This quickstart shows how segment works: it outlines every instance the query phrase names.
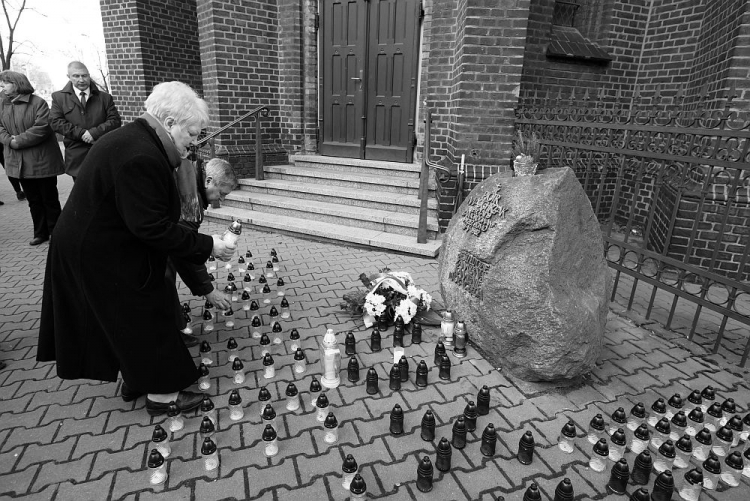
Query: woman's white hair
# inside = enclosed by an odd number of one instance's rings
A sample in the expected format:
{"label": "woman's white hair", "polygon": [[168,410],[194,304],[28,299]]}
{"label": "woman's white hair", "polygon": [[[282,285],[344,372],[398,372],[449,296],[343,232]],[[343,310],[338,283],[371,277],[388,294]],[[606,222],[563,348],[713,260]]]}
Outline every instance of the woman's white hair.
{"label": "woman's white hair", "polygon": [[192,88],[180,81],[162,82],[155,87],[145,102],[146,111],[161,122],[170,116],[175,119],[176,123],[182,126],[192,123],[198,122],[201,129],[209,125],[208,104],[200,98]]}

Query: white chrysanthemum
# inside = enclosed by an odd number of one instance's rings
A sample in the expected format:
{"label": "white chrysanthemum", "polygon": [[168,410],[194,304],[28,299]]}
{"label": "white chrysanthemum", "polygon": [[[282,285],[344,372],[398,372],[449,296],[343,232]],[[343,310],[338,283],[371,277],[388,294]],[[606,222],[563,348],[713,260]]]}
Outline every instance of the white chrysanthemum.
{"label": "white chrysanthemum", "polygon": [[391,272],[390,275],[403,281],[407,287],[414,282],[409,272],[402,271],[398,271],[396,272]]}
{"label": "white chrysanthemum", "polygon": [[425,308],[425,311],[430,310],[431,307],[432,297],[430,294],[423,290],[421,292],[421,297],[423,304]]}
{"label": "white chrysanthemum", "polygon": [[417,307],[412,301],[408,299],[404,299],[395,307],[394,311],[395,317],[401,316],[405,324],[409,324],[413,317],[417,312]]}
{"label": "white chrysanthemum", "polygon": [[380,316],[384,312],[386,307],[384,303],[385,302],[385,298],[379,294],[373,293],[368,293],[365,299],[364,309],[371,315],[374,316]]}
{"label": "white chrysanthemum", "polygon": [[417,288],[415,285],[411,284],[407,287],[407,292],[409,297],[414,297],[419,298],[420,296],[421,289]]}

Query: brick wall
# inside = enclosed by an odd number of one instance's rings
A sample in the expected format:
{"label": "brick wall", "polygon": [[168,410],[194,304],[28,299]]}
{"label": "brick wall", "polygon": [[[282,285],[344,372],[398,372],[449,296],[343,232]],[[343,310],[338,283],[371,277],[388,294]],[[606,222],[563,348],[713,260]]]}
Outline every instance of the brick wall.
{"label": "brick wall", "polygon": [[143,103],[154,85],[163,81],[178,80],[185,82],[201,94],[202,84],[195,0],[128,0],[124,1],[100,0],[109,67],[112,93],[124,119],[128,122],[144,112]]}
{"label": "brick wall", "polygon": [[137,14],[140,2],[136,0],[101,0],[100,4],[110,77],[110,90],[120,113],[126,122],[143,113],[143,103],[147,96],[145,70],[143,61],[140,28]]}
{"label": "brick wall", "polygon": [[[461,155],[465,155],[467,167],[466,193],[479,182],[494,173],[507,170],[514,121],[513,110],[518,97],[529,5],[529,0],[508,0],[493,2],[478,0],[435,0],[425,3],[425,18],[423,24],[423,71],[419,98],[427,109],[433,110],[433,161],[442,156],[441,164],[455,172],[461,159]],[[446,227],[455,198],[455,182],[441,183],[438,192],[440,227]]]}

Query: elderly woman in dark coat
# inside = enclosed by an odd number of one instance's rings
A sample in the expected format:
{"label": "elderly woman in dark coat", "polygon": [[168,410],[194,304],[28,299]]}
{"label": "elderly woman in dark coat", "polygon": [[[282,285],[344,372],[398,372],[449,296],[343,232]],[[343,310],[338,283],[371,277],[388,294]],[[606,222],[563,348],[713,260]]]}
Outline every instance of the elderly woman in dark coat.
{"label": "elderly woman in dark coat", "polygon": [[4,147],[4,165],[9,178],[18,178],[27,197],[34,227],[33,238],[29,245],[38,245],[48,240],[54,228],[61,211],[57,187],[57,176],[64,173],[64,163],[56,137],[49,124],[49,107],[43,99],[33,94],[34,90],[26,76],[14,71],[7,70],[0,72],[0,84],[3,90],[0,100],[0,141]]}
{"label": "elderly woman in dark coat", "polygon": [[173,308],[174,286],[165,282],[165,268],[168,255],[194,263],[203,263],[210,254],[227,261],[235,250],[226,246],[218,236],[208,237],[177,224],[180,214],[180,197],[174,175],[188,146],[208,122],[207,105],[185,84],[169,82],[157,85],[145,103],[147,112],[133,122],[104,136],[94,144],[84,162],[61,216],[49,251],[45,281],[37,361],[57,360],[57,375],[64,379],[91,379],[116,382],[118,370],[123,378],[122,396],[127,401],[147,393],[146,410],[152,415],[164,414],[173,400],[185,411],[197,407],[202,399],[200,394],[183,390],[197,380],[198,372],[189,352],[180,338]]}

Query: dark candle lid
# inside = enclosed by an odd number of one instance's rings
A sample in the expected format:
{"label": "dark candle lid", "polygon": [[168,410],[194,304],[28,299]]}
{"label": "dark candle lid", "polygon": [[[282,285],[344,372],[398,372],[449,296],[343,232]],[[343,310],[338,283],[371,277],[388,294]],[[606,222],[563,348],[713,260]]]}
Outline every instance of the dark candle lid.
{"label": "dark candle lid", "polygon": [[675,444],[676,448],[686,453],[692,453],[693,448],[691,439],[689,435],[685,434]]}
{"label": "dark candle lid", "polygon": [[297,361],[305,360],[305,356],[304,353],[301,348],[297,348],[297,349],[294,355],[294,360]]}
{"label": "dark candle lid", "polygon": [[285,393],[286,397],[293,397],[298,395],[298,389],[297,389],[295,384],[291,382],[287,385],[287,387]]}
{"label": "dark candle lid", "polygon": [[238,261],[239,264],[244,264],[245,262],[245,260],[243,256],[239,256]]}
{"label": "dark candle lid", "polygon": [[242,402],[242,400],[238,390],[232,390],[229,397],[229,405],[240,405]]}
{"label": "dark candle lid", "polygon": [[610,437],[613,444],[620,446],[626,445],[627,439],[624,431],[622,428],[618,428]]}
{"label": "dark candle lid", "polygon": [[702,399],[701,394],[698,390],[693,390],[688,397],[688,401],[691,403],[695,405],[699,405],[702,403]]}
{"label": "dark candle lid", "polygon": [[651,409],[658,414],[662,414],[666,413],[666,404],[663,398],[659,398],[652,404]]}
{"label": "dark candle lid", "polygon": [[611,416],[612,420],[617,423],[619,424],[623,424],[627,422],[627,416],[625,412],[624,408],[620,407],[619,408],[615,410]]}
{"label": "dark candle lid", "polygon": [[673,417],[672,416],[671,424],[672,424],[677,427],[681,427],[683,428],[687,426],[687,419],[685,414],[684,411],[680,411],[676,413],[675,413]]}
{"label": "dark candle lid", "polygon": [[176,401],[172,401],[169,406],[168,408],[167,415],[170,417],[174,417],[180,414],[181,412],[180,408],[179,407],[175,402]]}
{"label": "dark candle lid", "polygon": [[276,413],[272,405],[267,403],[264,408],[262,414],[262,419],[268,421],[272,420],[276,417]]}
{"label": "dark candle lid", "polygon": [[575,438],[576,436],[576,427],[573,421],[569,420],[563,427],[561,430],[561,434],[566,437],[569,438]]}
{"label": "dark candle lid", "polygon": [[267,424],[262,434],[262,440],[268,442],[275,440],[277,438],[277,434],[275,430],[271,424]]}
{"label": "dark candle lid", "polygon": [[608,456],[609,450],[608,444],[606,439],[602,438],[594,444],[593,450],[597,455],[602,456]]}
{"label": "dark candle lid", "polygon": [[712,452],[707,459],[703,463],[703,469],[713,474],[717,475],[721,473],[721,465],[717,457]]}
{"label": "dark candle lid", "polygon": [[154,429],[152,435],[152,442],[158,443],[168,439],[168,436],[165,430],[161,426],[157,424]]}
{"label": "dark candle lid", "polygon": [[201,412],[209,412],[215,408],[214,404],[211,399],[208,395],[203,395],[202,401],[200,405],[200,408]]}
{"label": "dark candle lid", "polygon": [[350,491],[352,494],[359,495],[366,493],[366,484],[364,480],[358,472],[354,477],[350,485]]}
{"label": "dark candle lid", "polygon": [[202,446],[201,447],[201,453],[204,455],[210,455],[216,452],[217,449],[215,443],[208,437],[206,437],[203,442]]}
{"label": "dark candle lid", "polygon": [[644,441],[649,440],[650,436],[650,431],[647,426],[646,424],[642,424],[635,430],[634,434],[637,439]]}
{"label": "dark candle lid", "polygon": [[199,429],[199,432],[205,434],[212,433],[215,431],[215,427],[212,420],[208,417],[204,417],[201,422]]}
{"label": "dark candle lid", "polygon": [[735,402],[733,398],[728,398],[723,402],[721,407],[723,412],[729,414],[734,414],[736,411],[736,406]]}
{"label": "dark candle lid", "polygon": [[740,416],[736,414],[736,415],[729,419],[727,423],[727,427],[736,432],[740,432],[743,431],[743,422]]}
{"label": "dark candle lid", "polygon": [[207,353],[211,351],[211,347],[208,341],[204,340],[203,340],[200,345],[199,351],[202,353]]}
{"label": "dark candle lid", "polygon": [[232,364],[232,370],[235,371],[240,371],[244,370],[244,365],[240,358],[235,358],[235,359]]}
{"label": "dark candle lid", "polygon": [[692,410],[688,416],[688,419],[696,423],[703,423],[704,421],[704,415],[701,409],[697,407]]}
{"label": "dark candle lid", "polygon": [[251,282],[252,280],[252,278],[249,273],[245,273],[243,280],[243,282]]}
{"label": "dark candle lid", "polygon": [[675,394],[669,399],[668,403],[671,407],[679,409],[683,407],[683,401],[680,395],[681,394]]}
{"label": "dark candle lid", "polygon": [[280,303],[280,306],[283,307],[289,307],[289,303],[285,296],[283,297]]}
{"label": "dark candle lid", "polygon": [[265,387],[262,387],[259,392],[258,400],[261,401],[267,401],[271,399],[271,395],[269,390]]}
{"label": "dark candle lid", "polygon": [[729,454],[725,460],[725,464],[731,468],[738,470],[744,470],[744,463],[741,455],[739,451],[735,451]]}
{"label": "dark candle lid", "polygon": [[271,366],[274,364],[274,360],[270,353],[268,353],[264,356],[263,361],[263,365],[266,366]]}
{"label": "dark candle lid", "polygon": [[667,420],[666,417],[662,418],[656,423],[655,427],[656,431],[657,431],[664,434],[669,434],[671,430],[671,426],[669,420]]}
{"label": "dark candle lid", "polygon": [[344,460],[342,466],[342,471],[345,473],[353,473],[357,471],[358,467],[357,463],[352,454],[348,454]]}
{"label": "dark candle lid", "polygon": [[235,280],[235,276],[230,271],[227,276],[227,280],[230,281],[230,282]]}
{"label": "dark candle lid", "polygon": [[209,374],[209,370],[207,366],[203,363],[200,363],[198,368],[200,377],[207,377]]}
{"label": "dark candle lid", "polygon": [[658,452],[663,456],[669,458],[674,458],[676,453],[675,452],[674,443],[670,440],[666,440],[659,448]]}
{"label": "dark candle lid", "polygon": [[716,435],[717,438],[722,440],[726,442],[731,442],[733,438],[733,434],[732,430],[725,426],[723,426],[717,430]]}
{"label": "dark candle lid", "polygon": [[296,340],[300,338],[299,331],[295,328],[293,328],[290,333],[290,339],[292,340]]}
{"label": "dark candle lid", "polygon": [[702,390],[701,395],[702,398],[708,400],[715,400],[715,392],[713,387],[709,385]]}
{"label": "dark candle lid", "polygon": [[248,291],[244,290],[242,293],[241,298],[241,300],[246,301],[250,299],[250,295]]}
{"label": "dark candle lid", "polygon": [[711,405],[706,412],[707,412],[709,416],[716,418],[721,418],[724,414],[721,410],[721,404],[720,406],[718,402],[715,402],[711,404]]}
{"label": "dark candle lid", "polygon": [[710,445],[712,442],[712,438],[711,434],[709,430],[705,428],[703,428],[696,434],[695,439],[700,443],[704,445]]}
{"label": "dark candle lid", "polygon": [[324,427],[330,429],[337,428],[338,426],[338,422],[336,418],[332,412],[329,412],[325,419],[324,423]]}
{"label": "dark candle lid", "polygon": [[694,485],[702,484],[703,480],[703,474],[701,468],[694,468],[686,473],[684,477],[687,483]]}
{"label": "dark candle lid", "polygon": [[153,469],[154,468],[158,468],[164,464],[164,459],[157,449],[152,449],[149,456],[148,463],[148,467]]}
{"label": "dark candle lid", "polygon": [[316,403],[316,407],[321,408],[325,408],[329,406],[329,401],[326,394],[325,393],[321,393],[317,398]]}
{"label": "dark candle lid", "polygon": [[646,412],[644,404],[642,402],[638,402],[631,410],[631,414],[637,418],[642,419],[646,417]]}
{"label": "dark candle lid", "polygon": [[253,257],[253,255],[251,251],[249,250],[247,250],[245,254],[246,259],[247,258],[249,258]]}
{"label": "dark candle lid", "polygon": [[604,429],[605,425],[602,414],[597,414],[591,419],[590,424],[590,426],[595,429],[600,431]]}
{"label": "dark candle lid", "polygon": [[313,376],[311,380],[309,392],[320,392],[322,389],[321,385],[318,379],[314,376]]}

